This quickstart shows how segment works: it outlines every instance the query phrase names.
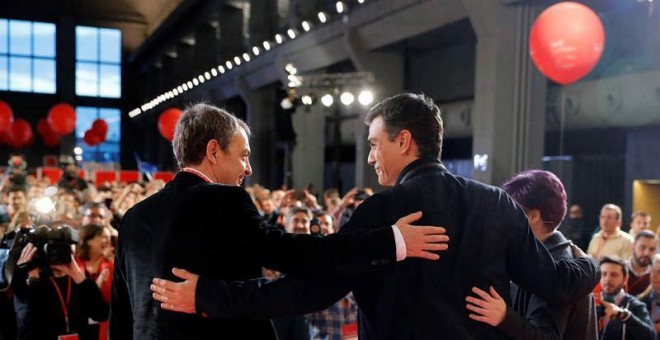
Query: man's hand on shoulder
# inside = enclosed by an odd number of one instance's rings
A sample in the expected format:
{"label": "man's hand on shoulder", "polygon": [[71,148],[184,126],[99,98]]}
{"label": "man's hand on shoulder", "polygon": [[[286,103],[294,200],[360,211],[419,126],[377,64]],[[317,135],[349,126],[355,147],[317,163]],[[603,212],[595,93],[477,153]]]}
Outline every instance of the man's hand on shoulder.
{"label": "man's hand on shoulder", "polygon": [[153,293],[151,297],[160,302],[163,309],[191,314],[196,313],[196,299],[195,295],[197,283],[199,276],[182,269],[174,268],[172,271],[174,275],[184,280],[183,282],[175,282],[158,278],[153,278],[153,283],[150,287]]}
{"label": "man's hand on shoulder", "polygon": [[404,239],[406,247],[406,257],[414,257],[433,260],[439,259],[439,255],[433,252],[442,251],[448,249],[448,245],[449,237],[444,235],[446,231],[443,227],[427,226],[422,226],[412,225],[412,223],[418,220],[422,217],[422,212],[420,211],[405,216],[399,219],[395,224],[401,233]]}

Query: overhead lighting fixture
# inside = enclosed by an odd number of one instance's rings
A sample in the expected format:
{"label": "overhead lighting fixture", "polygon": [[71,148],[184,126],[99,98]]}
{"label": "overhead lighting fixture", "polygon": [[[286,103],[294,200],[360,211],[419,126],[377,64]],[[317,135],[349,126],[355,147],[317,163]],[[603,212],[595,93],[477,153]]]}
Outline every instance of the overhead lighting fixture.
{"label": "overhead lighting fixture", "polygon": [[311,95],[303,95],[301,98],[301,102],[305,105],[312,105],[313,103],[313,99]]}
{"label": "overhead lighting fixture", "polygon": [[232,61],[227,61],[226,64],[228,70],[231,70],[233,67],[232,63],[230,62]]}
{"label": "overhead lighting fixture", "polygon": [[192,81],[188,81],[187,84],[188,88],[191,89],[193,88],[193,83]]}
{"label": "overhead lighting fixture", "polygon": [[296,34],[294,30],[292,29],[288,29],[287,31],[287,35],[292,39],[295,39],[296,38]]}
{"label": "overhead lighting fixture", "polygon": [[344,3],[341,1],[337,1],[336,3],[336,7],[337,13],[343,13],[345,9],[344,7]]}
{"label": "overhead lighting fixture", "polygon": [[217,68],[220,73],[220,74],[224,74],[225,72],[225,68],[221,65],[220,64]]}
{"label": "overhead lighting fixture", "polygon": [[302,24],[301,24],[304,31],[307,32],[311,29],[311,27],[309,23],[310,22],[304,21],[303,20]]}
{"label": "overhead lighting fixture", "polygon": [[205,81],[205,79],[203,75],[199,75],[197,79],[198,79],[200,83],[204,83]]}
{"label": "overhead lighting fixture", "polygon": [[194,78],[192,81],[194,86],[198,86],[199,84],[199,82],[197,78]]}
{"label": "overhead lighting fixture", "polygon": [[218,74],[217,70],[214,68],[212,68],[211,71],[211,75],[214,77],[216,77]]}
{"label": "overhead lighting fixture", "polygon": [[321,101],[324,106],[329,107],[334,103],[334,100],[332,95],[330,94],[325,94],[325,95],[321,97]]}
{"label": "overhead lighting fixture", "polygon": [[358,0],[358,3],[363,4],[365,1],[366,0]]}
{"label": "overhead lighting fixture", "polygon": [[365,106],[370,105],[373,101],[373,94],[371,91],[367,90],[364,90],[360,92],[358,96],[358,100],[360,104]]}
{"label": "overhead lighting fixture", "polygon": [[234,62],[237,66],[241,64],[241,59],[237,56],[235,56],[233,60],[234,60]]}
{"label": "overhead lighting fixture", "polygon": [[252,49],[253,54],[256,56],[258,56],[260,53],[260,51],[258,47],[256,46],[255,45]]}
{"label": "overhead lighting fixture", "polygon": [[275,37],[275,39],[278,44],[282,44],[283,42],[283,38],[280,34],[276,34]]}
{"label": "overhead lighting fixture", "polygon": [[293,75],[297,74],[297,69],[291,63],[287,63],[285,66],[285,71],[290,74]]}
{"label": "overhead lighting fixture", "polygon": [[178,88],[176,89],[180,92],[178,93],[182,93],[184,91],[182,86],[180,85],[176,87]]}
{"label": "overhead lighting fixture", "polygon": [[269,42],[268,41],[264,41],[263,44],[263,46],[266,51],[270,50],[271,46]]}
{"label": "overhead lighting fixture", "polygon": [[325,23],[327,20],[326,14],[323,12],[319,12],[318,15],[319,20],[321,23]]}
{"label": "overhead lighting fixture", "polygon": [[206,80],[210,80],[211,76],[212,75],[208,72],[205,72],[204,75],[204,77]]}
{"label": "overhead lighting fixture", "polygon": [[179,93],[177,89],[176,88],[172,91],[175,97],[176,96],[179,94]]}
{"label": "overhead lighting fixture", "polygon": [[354,98],[355,99],[353,94],[349,92],[343,92],[340,97],[340,101],[343,102],[341,103],[347,106],[352,104],[354,102]]}
{"label": "overhead lighting fixture", "polygon": [[287,97],[283,99],[282,100],[280,104],[282,109],[287,110],[293,108],[293,104],[289,98]]}
{"label": "overhead lighting fixture", "polygon": [[246,61],[244,62],[248,62],[250,61],[250,57],[248,53],[243,53],[243,55],[242,55],[244,60]]}
{"label": "overhead lighting fixture", "polygon": [[182,88],[185,90],[183,91],[187,91],[188,90],[188,86],[185,82],[182,86]]}

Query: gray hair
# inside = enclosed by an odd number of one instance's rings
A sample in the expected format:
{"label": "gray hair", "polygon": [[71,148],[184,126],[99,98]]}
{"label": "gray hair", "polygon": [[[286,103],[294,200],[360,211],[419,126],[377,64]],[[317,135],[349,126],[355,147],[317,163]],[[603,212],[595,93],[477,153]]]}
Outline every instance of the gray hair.
{"label": "gray hair", "polygon": [[240,127],[244,130],[249,137],[251,134],[249,127],[242,121],[223,109],[204,103],[198,103],[186,108],[177,123],[172,144],[175,157],[180,168],[190,165],[197,165],[201,163],[205,155],[208,142],[215,139],[219,144],[222,150],[226,153],[233,137]]}

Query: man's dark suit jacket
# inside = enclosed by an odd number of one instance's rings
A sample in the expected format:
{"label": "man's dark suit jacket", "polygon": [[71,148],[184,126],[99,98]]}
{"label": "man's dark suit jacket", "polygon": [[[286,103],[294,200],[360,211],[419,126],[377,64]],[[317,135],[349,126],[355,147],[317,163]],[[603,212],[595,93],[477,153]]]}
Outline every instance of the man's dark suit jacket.
{"label": "man's dark suit jacket", "polygon": [[[559,302],[590,293],[600,278],[599,269],[593,259],[581,258],[574,262],[562,261],[555,263],[546,249],[535,239],[524,213],[506,193],[499,189],[449,174],[436,159],[418,159],[404,168],[395,187],[370,197],[361,204],[340,233],[368,229],[393,222],[396,216],[420,210],[424,213],[418,223],[444,226],[450,239],[448,250],[441,253],[438,261],[410,259],[387,266],[381,266],[366,274],[322,280],[291,276],[271,282],[260,280],[232,283],[201,277],[197,287],[197,310],[218,317],[244,316],[253,317],[268,317],[289,315],[323,309],[352,290],[359,307],[359,339],[497,339],[506,337],[496,328],[469,319],[465,299],[475,285],[486,291],[492,286],[499,292],[509,292],[510,279],[548,301]],[[505,293],[505,298],[510,304],[510,297]]]}
{"label": "man's dark suit jacket", "polygon": [[252,320],[242,319],[228,320],[205,318],[164,311],[151,297],[150,282],[155,276],[178,281],[170,272],[173,267],[183,268],[205,276],[227,280],[244,280],[262,276],[261,266],[267,266],[283,272],[326,275],[334,270],[343,270],[342,264],[371,266],[372,261],[396,261],[395,243],[391,227],[382,228],[374,232],[356,233],[344,237],[328,238],[288,234],[264,222],[244,188],[208,183],[192,173],[180,172],[165,188],[136,205],[125,214],[120,228],[115,260],[111,307],[110,331],[112,339],[195,339],[208,338],[209,333],[215,338],[235,337],[249,339],[276,339],[271,320]]}

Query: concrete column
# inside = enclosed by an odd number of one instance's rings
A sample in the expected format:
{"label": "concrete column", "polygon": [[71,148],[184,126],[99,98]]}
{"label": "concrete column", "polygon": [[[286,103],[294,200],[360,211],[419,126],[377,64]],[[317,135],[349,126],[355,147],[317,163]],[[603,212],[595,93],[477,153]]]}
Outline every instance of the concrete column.
{"label": "concrete column", "polygon": [[190,36],[177,43],[177,53],[176,78],[176,83],[179,84],[190,79],[198,74],[194,68],[195,63],[196,65],[195,56],[195,46],[196,42],[194,37]]}
{"label": "concrete column", "polygon": [[293,126],[297,136],[292,155],[292,166],[293,188],[300,189],[306,187],[311,183],[317,192],[321,192],[324,188],[325,124],[325,119],[324,108],[320,105],[314,105],[307,108],[301,105],[297,108],[296,112],[292,117]]}
{"label": "concrete column", "polygon": [[[403,92],[404,88],[404,56],[401,50],[373,51],[367,51],[357,31],[349,28],[345,33],[344,44],[349,52],[350,58],[357,70],[361,72],[371,72],[375,75],[376,81],[372,88],[374,95],[374,104],[390,96]],[[370,107],[365,107],[359,118],[355,121],[356,127],[356,171],[355,182],[357,187],[370,187],[376,190],[381,189],[373,168],[367,164],[369,149],[367,141],[368,133],[368,128],[364,123],[364,116]]]}
{"label": "concrete column", "polygon": [[277,29],[277,0],[262,0],[258,1],[254,1],[250,3],[249,34],[249,41],[251,46],[258,46],[261,50],[263,41],[272,39]]}
{"label": "concrete column", "polygon": [[206,72],[220,63],[219,55],[220,49],[219,43],[220,37],[220,29],[218,20],[202,24],[196,28],[195,33],[194,64],[192,62],[196,74],[200,74]]}
{"label": "concrete column", "polygon": [[243,51],[243,33],[242,29],[243,25],[243,10],[229,5],[224,5],[221,10],[219,23],[220,25],[220,38],[222,42],[222,47],[219,54],[219,60],[223,61],[231,59]]}
{"label": "concrete column", "polygon": [[484,0],[463,0],[463,4],[477,35],[477,51],[475,93],[473,120],[474,131],[473,156],[475,160],[474,179],[494,185],[501,185],[506,179],[523,170],[533,168],[541,168],[544,145],[545,119],[545,108],[547,81],[535,68],[529,55],[528,48],[529,33],[536,15],[536,8],[528,3],[505,5],[498,1]]}
{"label": "concrete column", "polygon": [[243,78],[237,78],[236,85],[240,94],[247,106],[247,123],[253,133],[250,141],[251,151],[250,161],[253,171],[253,175],[248,179],[248,183],[258,183],[272,189],[276,183],[275,154],[274,121],[274,107],[280,103],[275,103],[275,92],[272,86],[266,86],[259,89],[251,89],[247,83]]}

